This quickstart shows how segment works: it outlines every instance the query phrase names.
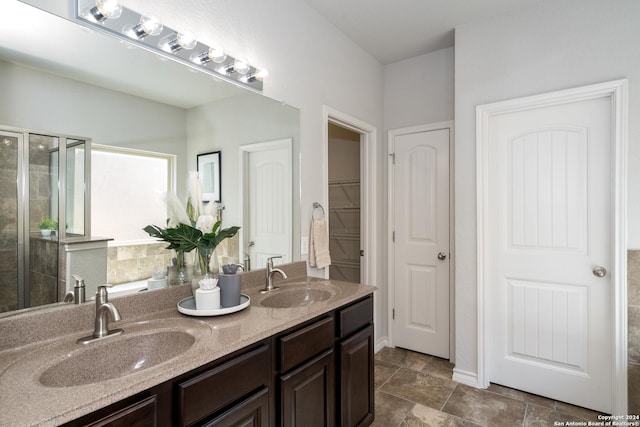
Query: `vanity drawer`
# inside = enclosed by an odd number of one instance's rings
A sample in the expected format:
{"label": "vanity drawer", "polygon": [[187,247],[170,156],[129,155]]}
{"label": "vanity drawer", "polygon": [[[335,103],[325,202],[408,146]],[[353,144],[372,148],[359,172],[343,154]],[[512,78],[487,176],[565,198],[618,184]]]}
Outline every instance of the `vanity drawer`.
{"label": "vanity drawer", "polygon": [[363,327],[373,322],[373,297],[369,296],[364,299],[346,308],[339,311],[339,337],[344,338],[357,331]]}
{"label": "vanity drawer", "polygon": [[333,347],[334,339],[335,324],[334,317],[332,316],[314,323],[297,331],[280,338],[279,342],[280,352],[280,371],[284,372],[325,350]]}
{"label": "vanity drawer", "polygon": [[188,426],[227,406],[261,387],[269,385],[270,348],[267,344],[263,344],[258,347],[246,353],[236,357],[197,376],[178,384],[178,409],[181,426]]}

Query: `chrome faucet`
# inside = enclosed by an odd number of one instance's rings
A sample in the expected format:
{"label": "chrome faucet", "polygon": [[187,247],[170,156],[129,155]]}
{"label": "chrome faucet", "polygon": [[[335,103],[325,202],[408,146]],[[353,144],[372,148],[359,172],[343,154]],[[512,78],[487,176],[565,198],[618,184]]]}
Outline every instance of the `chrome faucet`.
{"label": "chrome faucet", "polygon": [[266,276],[266,285],[265,289],[260,292],[265,293],[278,289],[278,288],[273,287],[272,278],[274,273],[279,273],[283,279],[287,279],[287,276],[285,272],[278,268],[273,268],[273,259],[283,258],[281,256],[275,256],[267,259]]}
{"label": "chrome faucet", "polygon": [[83,278],[77,275],[73,274],[72,276],[75,280],[75,284],[72,293],[71,291],[67,293],[64,299],[64,302],[72,302],[76,304],[80,304],[86,302],[85,293],[85,284]]}
{"label": "chrome faucet", "polygon": [[96,304],[96,315],[93,335],[81,338],[76,342],[85,344],[110,336],[119,335],[123,333],[122,329],[109,330],[109,317],[110,315],[113,321],[121,321],[121,316],[118,310],[113,304],[108,302],[108,294],[106,288],[113,285],[102,285],[98,287],[95,298]]}

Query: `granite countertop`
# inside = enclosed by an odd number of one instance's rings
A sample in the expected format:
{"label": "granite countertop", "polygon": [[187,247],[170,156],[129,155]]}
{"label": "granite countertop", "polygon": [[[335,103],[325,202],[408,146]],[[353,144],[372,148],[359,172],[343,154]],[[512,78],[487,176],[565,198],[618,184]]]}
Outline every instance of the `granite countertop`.
{"label": "granite countertop", "polygon": [[[60,362],[73,353],[87,348],[76,344],[76,339],[90,334],[94,311],[93,304],[85,304],[68,309],[53,308],[49,316],[26,315],[24,319],[0,318],[0,335],[9,339],[0,355],[0,425],[56,425],[72,420],[169,380],[233,352],[372,293],[377,288],[367,285],[300,277],[279,283],[283,290],[286,286],[299,286],[308,281],[307,287],[330,290],[331,298],[296,308],[270,308],[261,306],[258,302],[267,297],[259,294],[260,270],[243,276],[242,292],[250,296],[252,300],[249,307],[236,313],[215,317],[189,317],[178,312],[176,306],[179,300],[191,295],[190,286],[175,286],[163,290],[110,300],[121,312],[123,320],[111,324],[111,328],[122,328],[125,332],[121,335],[88,345],[101,345],[107,341],[124,339],[135,340],[135,335],[163,331],[171,333],[186,331],[196,339],[188,350],[165,362],[122,377],[85,385],[62,387],[43,386],[39,377],[50,366]],[[61,322],[72,319],[77,323],[84,322],[84,329],[69,331],[61,328],[66,334],[47,339],[40,337],[47,332],[37,332],[39,323],[51,318],[51,313]],[[98,356],[94,362],[96,369],[107,368],[102,366]],[[30,330],[20,332],[20,327]]]}

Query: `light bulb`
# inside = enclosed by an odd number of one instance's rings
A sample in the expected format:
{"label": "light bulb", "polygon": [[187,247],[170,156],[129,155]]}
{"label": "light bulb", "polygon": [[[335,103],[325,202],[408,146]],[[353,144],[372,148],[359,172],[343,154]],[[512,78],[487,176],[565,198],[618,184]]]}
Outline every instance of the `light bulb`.
{"label": "light bulb", "polygon": [[247,60],[243,58],[238,58],[234,61],[233,68],[237,73],[242,74],[247,74],[250,69],[250,66]]}
{"label": "light bulb", "polygon": [[122,7],[117,0],[98,0],[95,6],[89,10],[87,17],[93,18],[97,22],[103,22],[108,19],[116,19],[120,17],[122,13]]}
{"label": "light bulb", "polygon": [[255,74],[255,78],[262,81],[263,80],[269,76],[269,73],[267,69],[259,69]]}
{"label": "light bulb", "polygon": [[195,37],[192,33],[188,32],[183,33],[171,34],[163,38],[158,45],[162,50],[169,52],[174,53],[182,49],[188,50],[192,49],[197,45],[197,41]]}
{"label": "light bulb", "polygon": [[210,47],[209,49],[198,53],[194,53],[190,58],[191,61],[195,63],[200,65],[204,65],[210,62],[219,63],[224,62],[227,56],[222,49],[215,47]]}
{"label": "light bulb", "polygon": [[221,63],[225,61],[227,57],[227,56],[221,48],[217,47],[210,47],[208,51],[208,55],[214,63]]}
{"label": "light bulb", "polygon": [[262,81],[267,77],[268,77],[269,73],[267,69],[260,69],[255,72],[247,75],[240,79],[246,83],[250,83],[257,80]]}
{"label": "light bulb", "polygon": [[156,17],[150,16],[142,16],[140,20],[140,24],[144,30],[148,35],[157,35],[162,32],[163,26]]}
{"label": "light bulb", "polygon": [[148,35],[154,36],[159,34],[163,31],[163,26],[158,19],[152,16],[141,16],[139,23],[134,26],[128,25],[123,28],[123,34],[127,35],[128,37],[136,39],[141,40]]}
{"label": "light bulb", "polygon": [[183,48],[187,50],[191,50],[192,49],[196,46],[197,42],[196,38],[195,37],[192,33],[188,32],[183,32],[185,33],[178,33],[177,36],[177,41],[179,45]]}

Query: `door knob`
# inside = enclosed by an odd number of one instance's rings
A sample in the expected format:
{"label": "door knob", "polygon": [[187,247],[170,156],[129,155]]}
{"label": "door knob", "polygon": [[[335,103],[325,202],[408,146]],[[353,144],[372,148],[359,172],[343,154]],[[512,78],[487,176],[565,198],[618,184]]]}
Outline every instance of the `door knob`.
{"label": "door knob", "polygon": [[438,259],[441,260],[445,260],[446,258],[446,253],[444,252],[439,252],[437,256]]}
{"label": "door knob", "polygon": [[607,272],[607,271],[604,267],[600,266],[596,266],[593,270],[593,274],[598,277],[602,277],[606,276]]}

